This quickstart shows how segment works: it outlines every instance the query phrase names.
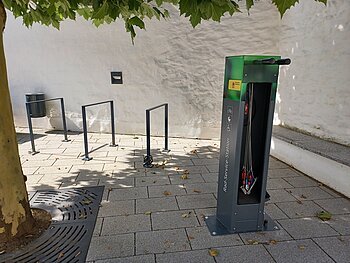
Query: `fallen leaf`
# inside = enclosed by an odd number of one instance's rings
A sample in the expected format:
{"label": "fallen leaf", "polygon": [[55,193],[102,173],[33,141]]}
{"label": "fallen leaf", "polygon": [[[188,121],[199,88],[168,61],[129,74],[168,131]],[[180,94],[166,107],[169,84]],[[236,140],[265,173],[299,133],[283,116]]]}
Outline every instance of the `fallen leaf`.
{"label": "fallen leaf", "polygon": [[301,245],[300,245],[297,247],[301,250],[304,250],[305,248],[305,246]]}
{"label": "fallen leaf", "polygon": [[331,219],[332,215],[330,212],[324,211],[320,211],[322,212],[317,213],[317,217],[323,221],[327,221]]}
{"label": "fallen leaf", "polygon": [[277,241],[275,240],[270,240],[269,243],[272,244],[277,244]]}
{"label": "fallen leaf", "polygon": [[184,170],[183,173],[184,175],[188,175],[189,173],[189,171],[188,170]]}
{"label": "fallen leaf", "polygon": [[189,218],[191,213],[192,212],[187,212],[189,213],[185,213],[181,215],[183,219],[184,218]]}
{"label": "fallen leaf", "polygon": [[193,192],[197,193],[201,193],[201,191],[196,189],[194,189]]}
{"label": "fallen leaf", "polygon": [[169,191],[165,191],[162,193],[166,196],[172,195],[173,194]]}
{"label": "fallen leaf", "polygon": [[81,253],[81,251],[77,252],[79,253],[76,253],[75,257],[78,257]]}
{"label": "fallen leaf", "polygon": [[256,245],[260,243],[256,240],[247,240],[248,244],[251,245]]}
{"label": "fallen leaf", "polygon": [[136,136],[132,139],[136,139],[135,140],[140,138]]}
{"label": "fallen leaf", "polygon": [[180,169],[179,167],[175,167],[175,169],[176,171]]}
{"label": "fallen leaf", "polygon": [[147,211],[143,214],[147,215],[151,215],[152,212],[151,211]]}
{"label": "fallen leaf", "polygon": [[192,236],[189,236],[187,237],[191,240],[196,239]]}
{"label": "fallen leaf", "polygon": [[62,258],[64,255],[65,254],[61,252],[58,256],[58,259]]}
{"label": "fallen leaf", "polygon": [[193,149],[195,150],[191,150],[190,153],[192,154],[196,154],[197,152],[197,150]]}
{"label": "fallen leaf", "polygon": [[301,198],[306,199],[307,197],[306,196],[302,194],[301,197]]}
{"label": "fallen leaf", "polygon": [[297,201],[298,204],[302,204],[302,201],[298,200]]}
{"label": "fallen leaf", "polygon": [[218,250],[215,249],[211,249],[208,251],[210,256],[215,257],[219,255],[219,254]]}
{"label": "fallen leaf", "polygon": [[182,174],[184,175],[180,176],[181,179],[186,180],[189,178],[187,174]]}
{"label": "fallen leaf", "polygon": [[91,204],[93,202],[90,200],[84,200],[83,199],[82,204],[87,205]]}

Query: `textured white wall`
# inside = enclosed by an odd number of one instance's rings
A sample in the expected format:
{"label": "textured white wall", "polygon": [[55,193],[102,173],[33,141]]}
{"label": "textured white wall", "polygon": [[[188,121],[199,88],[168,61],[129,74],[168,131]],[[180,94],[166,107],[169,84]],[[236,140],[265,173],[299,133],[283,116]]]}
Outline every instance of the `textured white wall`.
{"label": "textured white wall", "polygon": [[[19,126],[27,126],[24,111],[24,93],[43,91],[49,97],[64,96],[68,118],[69,129],[79,130],[82,126],[80,105],[113,98],[116,102],[117,114],[117,132],[136,133],[144,133],[145,108],[169,101],[170,127],[170,134],[174,135],[206,138],[219,137],[224,69],[224,57],[229,55],[252,54],[279,54],[278,44],[279,26],[278,14],[267,1],[260,1],[254,8],[249,16],[245,13],[223,19],[222,23],[205,22],[196,29],[192,28],[186,18],[178,17],[176,10],[172,10],[172,18],[165,22],[152,21],[146,24],[147,31],[138,33],[134,47],[131,43],[130,38],[121,22],[103,26],[97,29],[88,22],[80,20],[76,22],[70,21],[63,23],[60,31],[35,25],[30,30],[23,27],[20,20],[16,20],[10,15],[5,34],[5,48],[7,56],[9,79],[16,123]],[[106,107],[101,106],[89,112],[90,131],[110,131]],[[51,124],[60,128],[60,120],[54,117],[59,113],[56,106],[52,114],[53,118],[33,121],[36,126]],[[124,85],[110,85],[110,73],[113,69],[123,71]],[[155,125],[153,131],[157,130],[156,124],[162,125],[162,112],[155,112],[152,116]]]}
{"label": "textured white wall", "polygon": [[281,22],[281,31],[280,46],[281,54],[292,58],[292,65],[288,67],[283,67],[280,73],[279,101],[276,106],[276,113],[283,124],[310,132],[315,135],[333,140],[345,144],[350,144],[350,90],[349,86],[350,80],[350,0],[329,0],[326,9],[323,4],[303,0],[286,14]]}
{"label": "textured white wall", "polygon": [[[350,81],[350,51],[349,46],[350,0],[330,0],[327,7],[314,1],[304,0],[286,13],[282,21],[269,0],[258,1],[249,16],[245,13],[222,19],[222,23],[206,22],[193,30],[187,19],[176,15],[176,10],[172,10],[172,18],[166,22],[151,21],[146,24],[147,32],[140,31],[133,46],[121,22],[95,28],[88,22],[80,20],[63,22],[61,31],[36,25],[27,30],[20,22],[9,15],[5,36],[5,48],[7,57],[9,78],[16,124],[20,126],[27,126],[24,111],[24,93],[44,91],[48,97],[61,96],[65,98],[69,129],[81,130],[81,104],[110,99],[116,100],[117,131],[125,133],[144,133],[144,109],[168,101],[170,105],[170,135],[209,138],[218,138],[220,129],[224,63],[224,56],[246,54],[281,54],[292,59],[292,65],[281,69],[279,92],[275,115],[277,122],[346,144],[350,144],[350,103],[346,103],[350,97],[348,85]],[[109,131],[107,105],[88,110],[90,131]],[[34,126],[61,127],[58,108],[53,104],[51,118],[34,120]],[[110,74],[111,70],[122,70],[124,79],[124,85],[110,85]],[[152,120],[155,135],[162,127],[162,112],[154,112]]]}

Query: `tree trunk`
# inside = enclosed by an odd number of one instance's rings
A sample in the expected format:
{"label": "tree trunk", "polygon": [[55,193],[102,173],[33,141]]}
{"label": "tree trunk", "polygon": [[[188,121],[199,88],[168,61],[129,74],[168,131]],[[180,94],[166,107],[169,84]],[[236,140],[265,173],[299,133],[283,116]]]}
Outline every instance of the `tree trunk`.
{"label": "tree trunk", "polygon": [[6,21],[6,14],[4,6],[1,0],[0,1],[0,87],[0,242],[7,242],[15,237],[19,237],[27,233],[33,228],[34,221],[29,208],[28,197],[25,184],[19,156],[13,117],[9,90],[8,86],[6,65],[4,53],[3,40],[3,33]]}

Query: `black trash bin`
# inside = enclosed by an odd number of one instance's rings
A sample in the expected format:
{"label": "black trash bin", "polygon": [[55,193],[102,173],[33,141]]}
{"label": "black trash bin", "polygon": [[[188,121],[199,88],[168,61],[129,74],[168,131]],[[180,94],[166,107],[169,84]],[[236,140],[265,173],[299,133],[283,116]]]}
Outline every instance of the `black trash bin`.
{"label": "black trash bin", "polygon": [[[45,102],[43,101],[44,102],[33,103],[29,104],[29,110],[31,119],[32,118],[36,118],[45,117],[46,115],[46,111]],[[32,94],[27,94],[25,95],[26,99],[26,102],[36,101],[45,99],[45,95],[42,93],[34,93]]]}

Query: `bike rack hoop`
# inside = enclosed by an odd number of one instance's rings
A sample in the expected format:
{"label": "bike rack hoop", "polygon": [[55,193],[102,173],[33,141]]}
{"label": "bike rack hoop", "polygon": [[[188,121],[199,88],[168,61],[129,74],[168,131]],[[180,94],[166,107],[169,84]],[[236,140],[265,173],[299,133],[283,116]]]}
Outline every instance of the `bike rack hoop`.
{"label": "bike rack hoop", "polygon": [[89,107],[108,103],[110,104],[111,124],[112,141],[110,145],[112,147],[116,147],[117,145],[115,142],[115,130],[114,111],[114,101],[112,100],[108,100],[106,101],[99,102],[88,104],[82,105],[82,113],[83,123],[84,143],[84,155],[83,160],[87,161],[91,161],[92,157],[89,157],[88,144],[87,128],[86,113],[86,108]]}
{"label": "bike rack hoop", "polygon": [[146,109],[146,132],[147,148],[147,152],[145,158],[144,156],[144,161],[143,166],[147,168],[149,168],[153,167],[153,158],[151,154],[151,146],[150,139],[151,127],[150,120],[151,114],[150,116],[151,111],[152,111],[159,108],[164,107],[165,123],[164,131],[165,135],[165,145],[163,151],[168,152],[170,151],[168,145],[168,103],[164,103],[157,106],[150,108]]}
{"label": "bike rack hoop", "polygon": [[41,100],[31,101],[25,102],[26,108],[27,117],[28,125],[30,136],[31,143],[32,149],[31,154],[34,155],[40,152],[38,151],[36,151],[35,147],[33,130],[31,117],[30,110],[30,106],[31,104],[44,102],[51,101],[60,100],[61,109],[62,121],[64,133],[64,138],[63,142],[69,142],[70,140],[68,139],[67,132],[67,128],[65,114],[64,100],[63,97],[57,97],[59,98],[54,98]]}

